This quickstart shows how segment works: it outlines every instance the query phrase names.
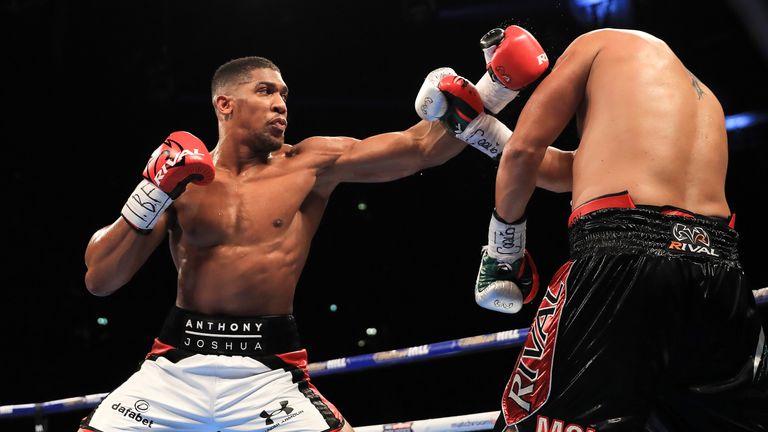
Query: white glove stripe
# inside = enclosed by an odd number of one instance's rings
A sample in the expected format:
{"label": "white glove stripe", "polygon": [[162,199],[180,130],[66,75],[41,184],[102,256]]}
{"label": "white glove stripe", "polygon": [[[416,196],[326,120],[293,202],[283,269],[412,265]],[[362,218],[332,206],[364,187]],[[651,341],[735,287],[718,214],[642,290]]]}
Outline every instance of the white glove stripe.
{"label": "white glove stripe", "polygon": [[496,118],[481,112],[467,127],[463,132],[456,136],[464,141],[492,158],[496,158],[500,156],[505,145],[512,135],[512,131]]}
{"label": "white glove stripe", "polygon": [[487,71],[478,82],[476,88],[483,101],[485,108],[494,114],[496,114],[502,110],[506,105],[517,97],[520,91],[512,90],[494,81],[493,80]]}
{"label": "white glove stripe", "polygon": [[159,217],[170,205],[173,201],[169,195],[144,178],[137,186],[124,205],[121,214],[130,224],[140,230],[151,230],[156,224]]}
{"label": "white glove stripe", "polygon": [[496,218],[493,213],[489,224],[488,241],[488,255],[496,259],[501,262],[512,263],[517,260],[523,258],[525,250],[526,221],[516,224],[508,224]]}
{"label": "white glove stripe", "polygon": [[498,47],[498,45],[492,45],[482,50],[484,51],[483,52],[486,66],[491,62],[494,53]]}

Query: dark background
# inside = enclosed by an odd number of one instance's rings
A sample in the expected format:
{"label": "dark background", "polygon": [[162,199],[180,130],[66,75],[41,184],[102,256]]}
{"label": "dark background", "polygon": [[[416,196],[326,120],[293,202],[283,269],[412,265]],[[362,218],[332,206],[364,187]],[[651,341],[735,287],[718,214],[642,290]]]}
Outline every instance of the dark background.
{"label": "dark background", "polygon": [[[238,56],[263,55],[275,61],[291,89],[287,142],[294,143],[313,135],[367,136],[407,128],[418,120],[412,102],[428,71],[446,65],[476,82],[485,66],[477,41],[487,30],[504,23],[516,23],[533,32],[548,53],[552,64],[574,36],[597,27],[624,27],[648,31],[665,40],[689,67],[722,101],[726,114],[768,111],[768,40],[754,28],[767,28],[764,0],[700,1],[635,0],[613,17],[578,20],[569,1],[449,1],[445,0],[355,1],[103,1],[2,0],[0,12],[4,106],[3,131],[5,158],[2,215],[6,253],[2,261],[0,405],[36,402],[109,391],[126,379],[146,354],[175,295],[175,274],[168,250],[161,246],[130,283],[108,298],[93,297],[84,289],[84,249],[92,233],[115,220],[125,199],[134,188],[149,154],[172,130],[191,130],[213,148],[216,142],[216,123],[209,97],[210,79],[217,65]],[[332,197],[296,294],[295,313],[312,362],[529,326],[533,307],[511,316],[486,311],[475,305],[472,290],[492,206],[495,163],[470,147],[448,163],[388,184],[343,184]],[[312,379],[318,387],[357,426],[498,410],[502,390],[517,354],[514,348],[468,356]],[[757,288],[768,285],[765,248],[768,241],[761,209],[767,195],[768,129],[764,123],[731,133],[727,196],[738,217],[744,268]],[[529,206],[528,245],[546,281],[567,257],[566,223],[570,196],[537,190]],[[73,431],[84,411],[53,416],[50,430]],[[529,90],[499,115],[511,128]],[[32,419],[0,420],[0,429],[31,431]],[[570,150],[577,144],[570,128],[555,145]],[[368,326],[378,328],[377,336],[365,336]],[[108,317],[108,326],[97,325],[98,317]]]}

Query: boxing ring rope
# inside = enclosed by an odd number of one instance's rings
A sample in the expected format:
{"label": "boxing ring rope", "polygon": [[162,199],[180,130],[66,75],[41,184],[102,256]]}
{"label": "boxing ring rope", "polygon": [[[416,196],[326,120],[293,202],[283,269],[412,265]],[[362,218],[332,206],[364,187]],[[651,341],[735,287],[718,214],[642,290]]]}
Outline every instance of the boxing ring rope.
{"label": "boxing ring rope", "polygon": [[[307,368],[311,377],[329,375],[439,358],[522,345],[528,334],[528,329],[516,329],[405,348],[340,358],[308,364]],[[404,429],[410,432],[465,432],[492,429],[499,411],[488,412],[377,425],[355,427],[356,432],[367,432],[390,431]],[[0,419],[19,417],[34,417],[38,420],[49,414],[92,408],[97,406],[109,393],[99,393],[44,402],[0,406]],[[752,291],[758,305],[768,303],[768,287]]]}

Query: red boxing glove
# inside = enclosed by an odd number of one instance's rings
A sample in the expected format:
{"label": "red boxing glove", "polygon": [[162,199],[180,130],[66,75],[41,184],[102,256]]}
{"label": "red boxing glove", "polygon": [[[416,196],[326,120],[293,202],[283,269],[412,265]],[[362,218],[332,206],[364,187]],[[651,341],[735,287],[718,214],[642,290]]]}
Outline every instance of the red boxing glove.
{"label": "red boxing glove", "polygon": [[537,40],[526,30],[518,26],[512,25],[505,29],[495,28],[481,38],[480,45],[484,52],[486,63],[487,72],[478,83],[478,87],[486,107],[493,113],[498,113],[508,103],[517,96],[519,90],[533,82],[545,72],[549,65],[548,59],[543,49]]}
{"label": "red boxing glove", "polygon": [[213,181],[215,174],[212,158],[203,142],[189,132],[178,131],[172,133],[152,154],[143,172],[144,179],[138,185],[125,204],[121,213],[124,219],[133,227],[143,233],[149,232],[155,225],[159,217],[167,208],[186,188],[187,184],[191,182],[198,185],[207,185]]}
{"label": "red boxing glove", "polygon": [[171,199],[176,199],[184,190],[189,182],[200,185],[206,185],[212,182],[214,178],[214,169],[212,159],[204,143],[191,133],[182,131],[178,131],[171,134],[152,154],[143,173],[144,178],[156,185],[162,190],[170,195]]}
{"label": "red boxing glove", "polygon": [[440,119],[447,129],[451,131],[460,139],[481,151],[490,157],[495,159],[499,158],[506,143],[513,133],[494,117],[485,113],[482,99],[476,87],[466,79],[458,76],[448,75],[442,78],[438,84],[438,90],[446,97],[448,109]]}
{"label": "red boxing glove", "polygon": [[502,149],[513,133],[494,117],[484,113],[483,102],[476,88],[466,79],[456,75],[455,71],[451,68],[443,67],[434,70],[428,74],[415,100],[415,108],[418,115],[423,119],[429,121],[440,120],[450,132],[463,141],[494,159],[500,157]]}
{"label": "red boxing glove", "polygon": [[448,108],[445,113],[440,119],[447,129],[457,135],[462,133],[467,127],[478,115],[484,111],[483,102],[474,85],[463,77],[452,75],[446,75],[439,82],[437,86],[438,90],[446,97]]}

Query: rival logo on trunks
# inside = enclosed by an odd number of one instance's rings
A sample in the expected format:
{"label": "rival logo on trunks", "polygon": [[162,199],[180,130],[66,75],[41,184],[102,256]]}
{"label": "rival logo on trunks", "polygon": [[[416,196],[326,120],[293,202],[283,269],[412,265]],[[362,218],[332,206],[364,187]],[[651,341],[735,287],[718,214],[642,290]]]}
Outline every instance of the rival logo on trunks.
{"label": "rival logo on trunks", "polygon": [[690,227],[681,223],[677,223],[673,226],[672,233],[676,241],[671,241],[668,247],[669,249],[700,254],[705,254],[716,257],[719,256],[716,252],[710,245],[710,238],[707,232],[702,227]]}
{"label": "rival logo on trunks", "polygon": [[589,427],[585,428],[579,425],[572,423],[566,425],[564,421],[559,419],[553,419],[551,424],[549,418],[538,414],[536,425],[536,432],[597,432],[596,429]]}
{"label": "rival logo on trunks", "polygon": [[545,403],[549,396],[553,357],[557,331],[566,295],[566,286],[565,282],[568,272],[561,271],[558,276],[549,286],[541,303],[534,319],[513,373],[506,387],[502,406],[507,424],[515,424],[528,417]]}
{"label": "rival logo on trunks", "polygon": [[111,405],[111,409],[121,414],[125,417],[134,420],[134,421],[150,428],[153,426],[154,420],[148,418],[141,415],[141,413],[147,412],[150,406],[148,402],[144,400],[137,400],[134,404],[133,410],[129,407],[124,406],[119,402]]}

